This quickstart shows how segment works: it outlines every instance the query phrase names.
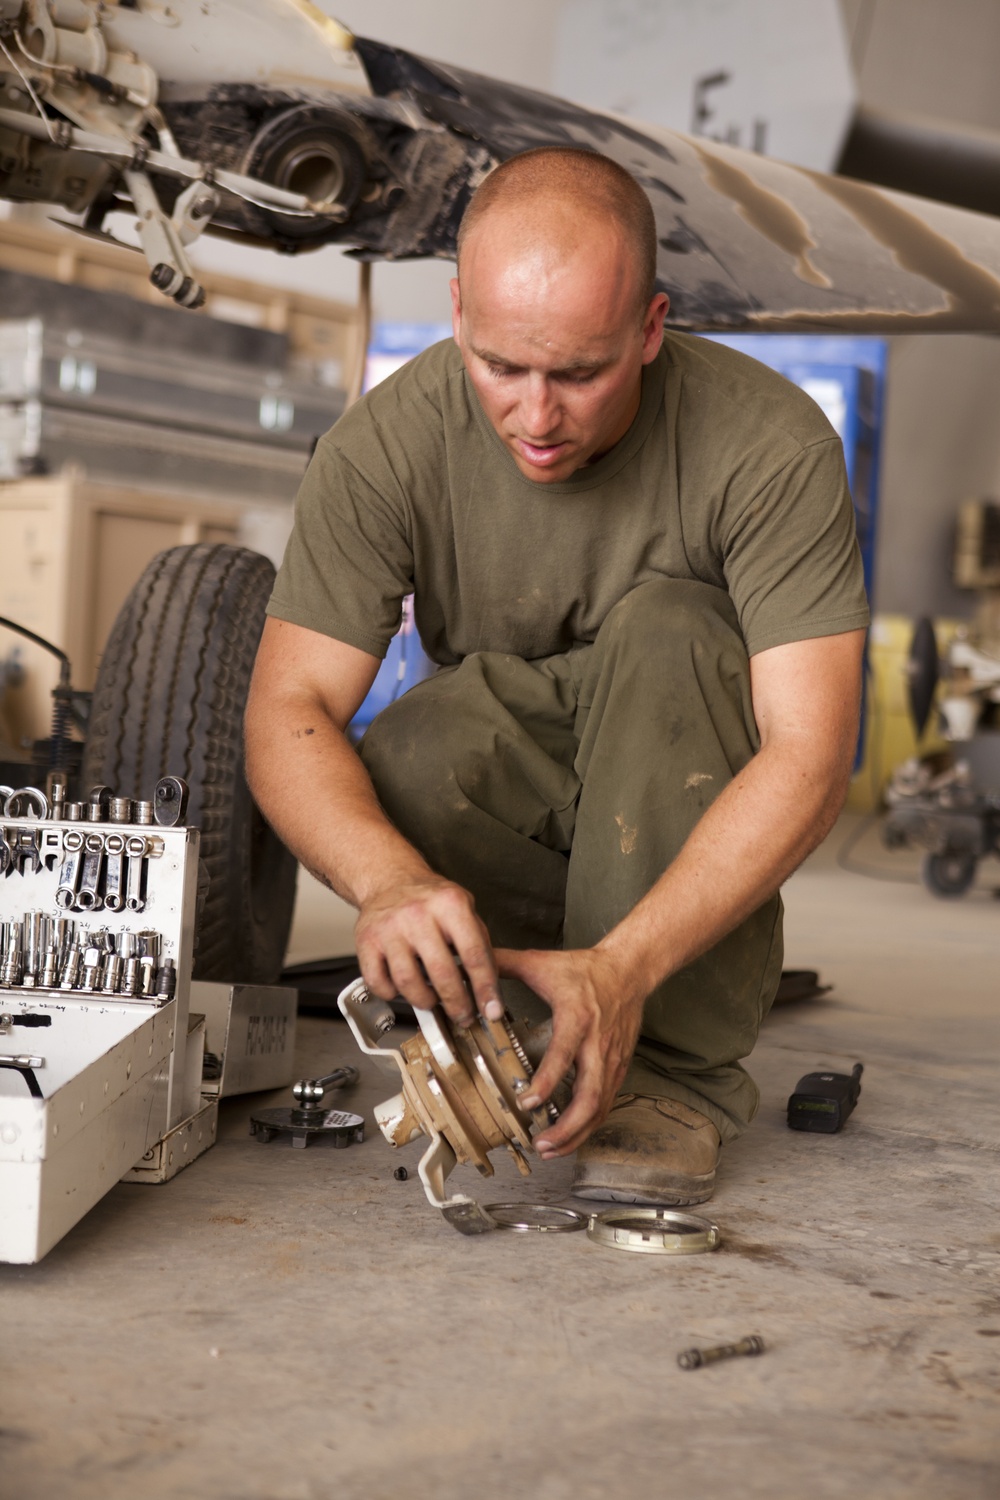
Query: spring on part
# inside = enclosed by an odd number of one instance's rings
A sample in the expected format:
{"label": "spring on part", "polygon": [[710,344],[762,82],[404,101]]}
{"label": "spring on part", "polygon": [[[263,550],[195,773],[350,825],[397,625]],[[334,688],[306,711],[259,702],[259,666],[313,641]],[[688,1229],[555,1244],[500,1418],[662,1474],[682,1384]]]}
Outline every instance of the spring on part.
{"label": "spring on part", "polygon": [[511,1044],[512,1049],[529,1079],[533,1076],[533,1068],[522,1045],[514,1032],[511,1024],[505,1018],[503,1025]]}
{"label": "spring on part", "polygon": [[[527,1078],[533,1077],[534,1069],[522,1045],[514,1032],[511,1024],[505,1019],[503,1024],[515,1055],[523,1068]],[[559,1109],[552,1101],[548,1101],[543,1107],[547,1114],[550,1122],[554,1123],[559,1117]]]}
{"label": "spring on part", "polygon": [[71,664],[67,655],[50,641],[12,620],[0,616],[0,626],[28,639],[57,658],[60,663],[60,678],[58,686],[53,690],[54,703],[50,743],[50,770],[64,770],[63,761],[66,752],[67,736],[71,711]]}
{"label": "spring on part", "polygon": [[71,709],[71,691],[68,681],[62,682],[53,690],[53,705],[50,738],[49,770],[53,772],[64,771],[68,744]]}

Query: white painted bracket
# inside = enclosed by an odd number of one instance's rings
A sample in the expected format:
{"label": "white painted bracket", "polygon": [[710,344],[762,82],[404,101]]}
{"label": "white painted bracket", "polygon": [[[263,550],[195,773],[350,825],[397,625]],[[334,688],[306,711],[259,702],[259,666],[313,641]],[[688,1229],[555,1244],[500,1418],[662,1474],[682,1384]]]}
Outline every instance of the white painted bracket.
{"label": "white painted bracket", "polygon": [[[381,1039],[396,1021],[391,1008],[383,1002],[371,1000],[363,980],[358,980],[346,988],[338,998],[338,1004],[363,1053],[378,1058],[391,1058],[400,1071],[402,1091],[376,1107],[374,1113],[383,1135],[394,1146],[404,1144],[422,1134],[428,1135],[429,1144],[417,1168],[428,1200],[461,1233],[470,1235],[494,1230],[495,1224],[476,1201],[463,1194],[446,1195],[446,1180],[456,1165],[456,1154],[442,1135],[418,1115],[419,1125],[399,1137],[412,1101],[407,1063],[398,1049],[383,1045]],[[419,1010],[413,1014],[436,1057],[446,1043],[434,1012]]]}

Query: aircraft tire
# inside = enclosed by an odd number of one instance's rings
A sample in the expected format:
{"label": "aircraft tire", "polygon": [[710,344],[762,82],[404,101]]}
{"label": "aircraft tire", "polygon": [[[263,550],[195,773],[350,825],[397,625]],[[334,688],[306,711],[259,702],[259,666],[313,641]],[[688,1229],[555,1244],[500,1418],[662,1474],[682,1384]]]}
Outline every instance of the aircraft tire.
{"label": "aircraft tire", "polygon": [[115,619],[98,671],[83,762],[83,796],[92,784],[105,783],[118,795],[152,799],[156,782],[165,775],[182,776],[191,788],[186,822],[201,829],[199,902],[194,959],[195,979],[264,984],[275,981],[282,968],[294,903],[297,863],[256,809],[244,776],[242,716],[274,571],[269,559],[242,547],[205,543],[171,548],[152,559]]}

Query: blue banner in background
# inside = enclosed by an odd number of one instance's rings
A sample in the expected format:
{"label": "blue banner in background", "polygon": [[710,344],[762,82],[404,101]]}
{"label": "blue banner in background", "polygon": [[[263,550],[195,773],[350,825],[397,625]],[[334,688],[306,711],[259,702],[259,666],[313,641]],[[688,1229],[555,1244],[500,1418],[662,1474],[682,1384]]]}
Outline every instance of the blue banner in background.
{"label": "blue banner in background", "polygon": [[[849,484],[854,505],[866,590],[870,604],[873,600],[878,498],[880,444],[888,350],[886,339],[862,336],[757,334],[749,335],[711,335],[704,335],[754,357],[799,386],[818,403],[843,442]],[[868,707],[866,675],[855,770],[862,764]]]}
{"label": "blue banner in background", "polygon": [[[436,668],[423,650],[414,624],[412,596],[407,596],[403,604],[402,622],[370,690],[351,726],[354,731],[361,732],[371,723],[375,716],[410,688],[433,673]],[[452,336],[451,325],[445,323],[381,322],[374,325],[366,362],[364,392],[368,391],[430,346]]]}
{"label": "blue banner in background", "polygon": [[758,334],[721,335],[713,334],[704,336],[738,350],[762,362],[802,388],[820,406],[843,442],[849,483],[857,517],[858,535],[869,602],[873,598],[880,444],[888,347],[885,339],[861,336]]}
{"label": "blue banner in background", "polygon": [[365,379],[363,389],[367,392],[414,357],[435,343],[452,337],[451,323],[383,322],[374,324],[367,354]]}

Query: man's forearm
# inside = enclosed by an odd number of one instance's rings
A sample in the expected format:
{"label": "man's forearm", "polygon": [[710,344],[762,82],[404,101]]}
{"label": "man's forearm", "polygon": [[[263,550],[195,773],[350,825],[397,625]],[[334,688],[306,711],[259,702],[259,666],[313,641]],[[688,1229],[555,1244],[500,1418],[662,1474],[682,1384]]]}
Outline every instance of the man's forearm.
{"label": "man's forearm", "polygon": [[707,810],[672,863],[635,909],[596,946],[614,956],[635,999],[644,1000],[658,984],[705,952],[767,900],[828,832],[843,804],[848,778],[846,769],[817,768],[808,750],[777,745],[763,748]]}
{"label": "man's forearm", "polygon": [[353,747],[321,706],[290,703],[276,706],[264,716],[247,715],[247,776],[256,801],[281,838],[310,872],[357,908],[391,878],[429,874],[425,861],[391,824],[379,805],[372,783]]}
{"label": "man's forearm", "polygon": [[366,771],[338,725],[319,701],[308,697],[280,696],[250,703],[247,718],[247,767],[249,782],[261,808],[284,841],[310,871],[360,911],[355,933],[359,964],[370,991],[385,1000],[401,994],[418,1008],[440,1004],[459,1025],[472,1024],[475,1003],[495,1020],[503,1012],[488,931],[476,914],[471,895],[435,873],[385,817]]}

